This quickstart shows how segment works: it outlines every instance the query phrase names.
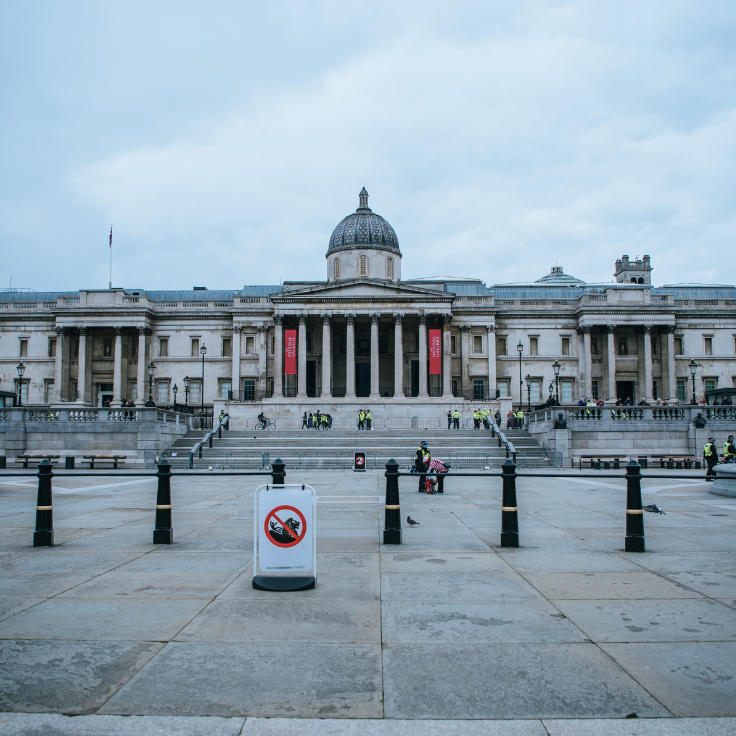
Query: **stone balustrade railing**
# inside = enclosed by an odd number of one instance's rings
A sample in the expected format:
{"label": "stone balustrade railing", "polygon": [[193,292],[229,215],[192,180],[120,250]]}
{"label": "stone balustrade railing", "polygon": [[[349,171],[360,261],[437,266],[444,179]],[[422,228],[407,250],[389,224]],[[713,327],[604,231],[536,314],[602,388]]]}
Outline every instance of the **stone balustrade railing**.
{"label": "stone balustrade railing", "polygon": [[545,423],[554,423],[561,413],[568,426],[583,422],[607,422],[620,423],[633,421],[659,423],[675,421],[690,423],[700,414],[705,419],[736,421],[736,406],[711,407],[696,405],[664,406],[609,406],[558,406],[530,412],[526,415],[527,423],[530,429]]}
{"label": "stone balustrade railing", "polygon": [[72,422],[79,423],[102,422],[116,422],[114,423],[153,421],[181,424],[191,428],[194,418],[192,414],[154,408],[72,408],[68,406],[20,407],[10,407],[0,410],[0,422],[14,421],[39,423],[44,422]]}

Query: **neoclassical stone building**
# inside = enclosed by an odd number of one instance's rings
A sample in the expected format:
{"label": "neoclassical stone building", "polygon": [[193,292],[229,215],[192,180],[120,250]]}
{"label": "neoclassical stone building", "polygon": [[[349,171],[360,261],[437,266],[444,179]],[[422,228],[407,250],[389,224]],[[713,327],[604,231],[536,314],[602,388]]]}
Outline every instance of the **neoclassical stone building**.
{"label": "neoclassical stone building", "polygon": [[[553,266],[551,273],[531,283],[489,286],[476,279],[438,278],[402,280],[400,243],[391,225],[368,207],[368,193],[362,190],[358,209],[338,223],[328,243],[325,281],[243,286],[242,290],[147,291],[121,288],[67,292],[0,292],[0,388],[7,403],[19,395],[25,405],[119,406],[126,399],[142,406],[149,397],[149,365],[153,362],[152,397],[158,406],[177,403],[209,409],[229,400],[232,415],[252,416],[262,408],[272,416],[294,416],[318,408],[333,412],[369,405],[377,414],[440,415],[464,401],[507,409],[511,402],[543,402],[554,379],[553,362],[559,362],[559,398],[566,403],[584,397],[689,400],[692,392],[690,361],[696,361],[695,390],[699,399],[707,389],[733,387],[736,375],[736,287],[683,285],[653,287],[649,257],[617,260],[611,283],[586,284]],[[286,373],[285,337],[296,330],[296,372]],[[429,373],[429,339],[439,331],[439,373]],[[22,362],[26,370],[20,379],[16,366]]]}

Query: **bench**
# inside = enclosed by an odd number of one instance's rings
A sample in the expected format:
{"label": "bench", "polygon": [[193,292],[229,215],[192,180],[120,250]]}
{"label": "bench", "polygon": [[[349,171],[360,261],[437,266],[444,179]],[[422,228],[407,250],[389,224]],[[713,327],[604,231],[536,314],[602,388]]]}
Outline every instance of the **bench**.
{"label": "bench", "polygon": [[52,463],[56,462],[60,459],[60,455],[52,455],[48,454],[44,455],[36,455],[25,454],[15,457],[15,463],[23,463],[24,468],[29,468],[29,462],[37,462],[39,463],[45,459],[47,459]]}
{"label": "bench", "polygon": [[118,462],[124,462],[127,458],[127,456],[115,455],[84,455],[83,458],[82,463],[86,462],[90,464],[90,469],[94,469],[95,465],[95,462],[112,462],[114,469],[118,469]]}
{"label": "bench", "polygon": [[[590,470],[596,469],[599,470],[603,469],[608,470],[613,466],[613,469],[620,469],[620,463],[622,460],[626,461],[628,457],[622,456],[581,456],[577,458],[579,461],[579,469],[582,470],[582,462],[590,463]],[[574,458],[572,458],[574,467]]]}
{"label": "bench", "polygon": [[691,469],[694,463],[696,470],[700,468],[701,463],[700,459],[693,456],[657,456],[652,458],[653,461],[657,459],[660,463],[660,468],[675,469]]}

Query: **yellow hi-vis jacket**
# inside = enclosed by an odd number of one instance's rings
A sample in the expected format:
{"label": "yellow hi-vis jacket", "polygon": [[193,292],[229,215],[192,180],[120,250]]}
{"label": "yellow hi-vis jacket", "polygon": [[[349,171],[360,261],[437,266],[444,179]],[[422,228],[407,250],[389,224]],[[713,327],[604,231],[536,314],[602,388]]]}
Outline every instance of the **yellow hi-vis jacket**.
{"label": "yellow hi-vis jacket", "polygon": [[455,411],[452,416],[453,416],[453,419],[457,418],[458,420],[460,417],[460,413],[457,411]]}
{"label": "yellow hi-vis jacket", "polygon": [[712,443],[707,443],[704,447],[704,454],[705,458],[713,456],[717,457],[717,451],[715,445]]}

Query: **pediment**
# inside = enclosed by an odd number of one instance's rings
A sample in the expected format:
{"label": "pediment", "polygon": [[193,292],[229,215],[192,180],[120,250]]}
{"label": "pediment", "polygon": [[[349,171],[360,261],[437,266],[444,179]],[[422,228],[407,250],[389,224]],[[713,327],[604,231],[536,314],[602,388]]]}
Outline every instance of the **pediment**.
{"label": "pediment", "polygon": [[416,300],[421,301],[427,299],[453,302],[454,294],[438,290],[368,279],[354,279],[333,283],[317,284],[298,289],[290,289],[279,294],[271,297],[274,302],[285,300],[302,299],[306,301],[332,299],[344,300],[349,299],[363,300],[367,299],[410,300]]}

